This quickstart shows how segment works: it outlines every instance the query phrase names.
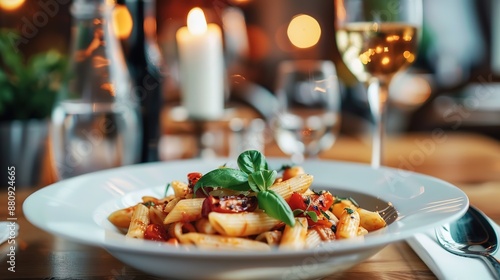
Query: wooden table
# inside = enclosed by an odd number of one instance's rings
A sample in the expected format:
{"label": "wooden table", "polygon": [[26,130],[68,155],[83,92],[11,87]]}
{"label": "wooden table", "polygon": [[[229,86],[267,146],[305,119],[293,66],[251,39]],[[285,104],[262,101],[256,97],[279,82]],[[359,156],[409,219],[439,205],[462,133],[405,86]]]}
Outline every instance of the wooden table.
{"label": "wooden table", "polygon": [[[432,134],[416,134],[390,137],[387,142],[386,159],[387,165],[409,169],[444,179],[455,184],[467,193],[472,204],[477,206],[498,223],[500,223],[500,207],[496,204],[500,195],[500,142],[478,135],[447,132],[444,138],[437,138]],[[20,234],[16,239],[17,244],[15,273],[9,272],[6,259],[9,248],[6,243],[0,246],[0,278],[17,279],[157,279],[120,262],[102,249],[82,245],[53,236],[34,227],[23,216],[21,206],[26,197],[37,188],[16,189],[17,222],[20,226]],[[435,279],[434,275],[405,242],[401,241],[388,246],[380,252],[366,261],[342,273],[324,278],[329,280],[338,279]],[[332,149],[322,154],[322,158],[366,162],[370,160],[370,142],[363,138],[341,137]],[[3,190],[0,194],[0,221],[7,221],[7,193]],[[267,156],[283,156],[272,143],[266,149]]]}

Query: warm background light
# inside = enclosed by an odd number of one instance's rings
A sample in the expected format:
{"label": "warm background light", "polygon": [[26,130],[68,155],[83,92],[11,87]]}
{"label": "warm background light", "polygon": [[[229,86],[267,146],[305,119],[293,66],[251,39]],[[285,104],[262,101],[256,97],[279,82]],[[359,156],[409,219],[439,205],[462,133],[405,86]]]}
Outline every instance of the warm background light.
{"label": "warm background light", "polygon": [[0,0],[0,8],[9,11],[14,10],[20,7],[25,1],[26,0]]}
{"label": "warm background light", "polygon": [[243,5],[247,4],[251,2],[251,0],[230,0],[229,3],[235,5]]}
{"label": "warm background light", "polygon": [[113,12],[113,24],[115,33],[117,37],[121,39],[125,39],[129,37],[131,33],[133,25],[133,21],[130,13],[128,9],[125,5],[116,5],[116,6]]}
{"label": "warm background light", "polygon": [[313,46],[317,44],[320,38],[321,34],[321,27],[316,19],[308,15],[302,14],[295,16],[291,21],[288,27],[287,32],[288,37],[291,43],[295,46],[299,48],[308,48]]}
{"label": "warm background light", "polygon": [[187,26],[189,31],[193,34],[202,34],[206,32],[207,28],[207,24],[205,16],[202,9],[200,8],[194,8],[188,13],[187,22]]}

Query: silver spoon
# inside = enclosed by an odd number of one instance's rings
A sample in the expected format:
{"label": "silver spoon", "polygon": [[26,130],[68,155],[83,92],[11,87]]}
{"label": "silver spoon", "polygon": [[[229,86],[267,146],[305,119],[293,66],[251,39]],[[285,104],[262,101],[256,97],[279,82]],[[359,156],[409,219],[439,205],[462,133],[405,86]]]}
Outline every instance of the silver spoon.
{"label": "silver spoon", "polygon": [[496,258],[492,256],[498,248],[497,235],[492,226],[484,214],[473,206],[469,206],[469,208],[465,215],[453,223],[444,225],[435,230],[437,239],[442,246],[448,251],[457,255],[468,257],[474,257],[482,259],[489,268],[495,279],[500,279],[500,262]]}

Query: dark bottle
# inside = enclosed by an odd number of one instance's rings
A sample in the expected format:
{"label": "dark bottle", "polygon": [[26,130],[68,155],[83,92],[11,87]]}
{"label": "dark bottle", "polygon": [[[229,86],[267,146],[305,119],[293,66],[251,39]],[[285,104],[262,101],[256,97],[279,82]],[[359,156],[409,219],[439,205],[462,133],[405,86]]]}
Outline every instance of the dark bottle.
{"label": "dark bottle", "polygon": [[159,155],[158,146],[160,135],[160,113],[162,104],[163,84],[163,60],[157,43],[156,30],[156,4],[155,0],[121,0],[126,5],[131,15],[133,24],[130,36],[124,40],[123,45],[124,52],[130,74],[134,82],[134,93],[140,102],[142,119],[142,133],[141,162],[150,162],[159,160]]}

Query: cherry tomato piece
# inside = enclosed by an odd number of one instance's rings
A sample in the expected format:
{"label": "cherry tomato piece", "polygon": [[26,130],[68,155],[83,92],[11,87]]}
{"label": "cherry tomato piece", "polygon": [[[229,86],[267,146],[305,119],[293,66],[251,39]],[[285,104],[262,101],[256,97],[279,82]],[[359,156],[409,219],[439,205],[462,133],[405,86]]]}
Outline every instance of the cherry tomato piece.
{"label": "cherry tomato piece", "polygon": [[149,224],[146,229],[145,233],[144,234],[144,239],[158,241],[167,241],[169,238],[167,233],[163,227],[159,225],[155,224]]}
{"label": "cherry tomato piece", "polygon": [[[188,180],[188,186],[190,190],[190,193],[193,193],[194,189],[194,187],[198,181],[203,175],[202,173],[196,172],[191,172],[190,174],[189,172],[187,176]],[[201,189],[203,188],[198,189],[194,195],[196,197],[202,198],[203,197],[207,197],[207,193],[214,189],[211,187],[204,187],[206,188]]]}
{"label": "cherry tomato piece", "polygon": [[258,203],[256,197],[252,196],[248,197],[249,196],[240,195],[236,196],[232,195],[233,196],[223,196],[219,197],[209,196],[204,200],[202,207],[202,216],[207,217],[210,212],[228,213],[249,212],[253,212],[257,207]]}
{"label": "cherry tomato piece", "polygon": [[314,194],[308,195],[297,193],[293,193],[288,202],[292,210],[298,209],[305,210],[307,209],[312,211],[313,210],[317,212],[320,210],[325,211],[330,208],[334,201],[333,196],[328,192],[324,192],[320,194]]}
{"label": "cherry tomato piece", "polygon": [[302,210],[306,210],[307,206],[307,204],[305,203],[303,195],[299,193],[295,192],[291,195],[291,196],[288,203],[291,209],[294,210],[298,209]]}
{"label": "cherry tomato piece", "polygon": [[193,189],[196,184],[198,181],[203,175],[202,173],[196,172],[192,172],[187,174],[188,183],[188,187],[192,189]]}
{"label": "cherry tomato piece", "polygon": [[292,178],[301,174],[305,174],[305,173],[304,169],[300,166],[291,166],[283,170],[283,172],[282,179],[285,180]]}
{"label": "cherry tomato piece", "polygon": [[324,191],[318,195],[319,194],[315,194],[311,195],[312,201],[313,206],[315,206],[323,211],[325,211],[329,209],[332,205],[334,201],[333,195],[329,192]]}

